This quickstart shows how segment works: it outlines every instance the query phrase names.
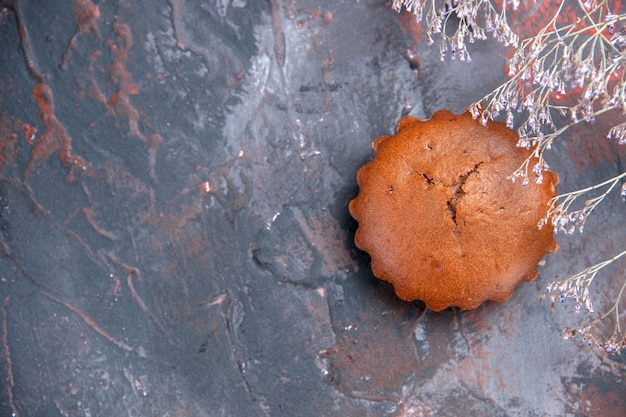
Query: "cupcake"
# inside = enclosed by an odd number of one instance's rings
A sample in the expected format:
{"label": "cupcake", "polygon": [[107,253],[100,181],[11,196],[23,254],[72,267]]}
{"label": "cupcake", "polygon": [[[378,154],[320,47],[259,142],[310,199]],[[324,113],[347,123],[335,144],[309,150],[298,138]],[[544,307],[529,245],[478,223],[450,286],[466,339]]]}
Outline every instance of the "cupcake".
{"label": "cupcake", "polygon": [[544,171],[541,183],[532,180],[525,186],[508,178],[530,155],[532,151],[517,147],[518,136],[501,122],[491,122],[484,127],[468,113],[455,115],[447,111],[438,111],[427,122],[408,116],[401,120],[396,135],[378,137],[372,144],[376,156],[358,171],[359,194],[349,203],[349,212],[359,222],[355,237],[355,245],[370,255],[372,272],[378,278],[392,283],[398,297],[406,301],[423,300],[430,309],[438,311],[454,305],[462,309],[473,309],[487,300],[504,301],[510,298],[516,286],[523,281],[532,281],[538,276],[536,266],[543,256],[558,249],[551,225],[539,229],[538,224],[546,215],[550,200],[555,196],[558,177],[554,172]]}

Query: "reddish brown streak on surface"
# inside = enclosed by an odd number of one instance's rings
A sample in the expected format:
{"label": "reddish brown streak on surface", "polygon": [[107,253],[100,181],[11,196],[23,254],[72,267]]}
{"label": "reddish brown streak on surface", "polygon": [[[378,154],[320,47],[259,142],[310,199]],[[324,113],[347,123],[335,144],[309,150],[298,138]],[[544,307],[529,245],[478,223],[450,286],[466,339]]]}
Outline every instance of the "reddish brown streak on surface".
{"label": "reddish brown streak on surface", "polygon": [[104,229],[100,226],[98,224],[95,220],[95,214],[93,210],[85,207],[82,211],[85,218],[88,222],[98,234],[108,239],[112,240],[116,240],[119,238],[115,234]]}
{"label": "reddish brown streak on surface", "polygon": [[135,268],[136,273],[129,273],[127,276],[127,284],[131,292],[132,297],[133,297],[143,311],[148,312],[148,309],[146,305],[136,292],[132,279],[133,275],[137,276],[137,280],[141,281],[141,276],[136,274],[140,272],[136,269]]}
{"label": "reddish brown streak on surface", "polygon": [[418,22],[414,15],[405,11],[401,14],[401,18],[396,20],[403,36],[408,36],[414,40],[415,44],[402,53],[412,69],[417,71],[419,78],[423,79],[422,64],[417,51],[417,44],[420,44],[423,36],[424,36],[424,30],[421,22]]}
{"label": "reddish brown streak on surface", "polygon": [[2,354],[0,357],[4,357],[4,366],[6,371],[5,386],[8,403],[14,417],[20,417],[14,404],[13,391],[15,385],[12,368],[12,363],[8,341],[7,339],[8,333],[6,318],[7,318],[6,307],[9,301],[8,295],[0,306],[0,317],[1,321],[0,338],[0,344],[2,344]]}
{"label": "reddish brown streak on surface", "polygon": [[34,145],[34,143],[37,131],[36,127],[32,126],[27,123],[23,123],[21,126],[21,129],[24,134],[25,139],[28,144],[30,145]]}
{"label": "reddish brown streak on surface", "polygon": [[75,34],[71,39],[68,47],[65,53],[62,55],[61,60],[61,68],[66,71],[70,58],[71,51],[76,50],[77,46],[77,44],[78,34]]}
{"label": "reddish brown streak on surface", "polygon": [[585,384],[585,388],[579,395],[578,404],[583,404],[583,416],[608,417],[622,416],[626,415],[626,404],[623,399],[623,392],[617,384],[613,385],[606,383],[605,387],[594,384]]}
{"label": "reddish brown streak on surface", "polygon": [[234,77],[229,76],[226,82],[228,87],[231,88],[238,83],[238,82],[242,80],[245,75],[245,69],[243,69]]}
{"label": "reddish brown streak on surface", "polygon": [[73,155],[71,143],[72,139],[67,133],[66,129],[56,117],[54,111],[53,93],[51,89],[46,83],[42,82],[33,88],[33,96],[37,102],[39,107],[39,113],[38,120],[45,126],[45,130],[39,137],[33,149],[31,160],[27,166],[24,173],[24,177],[28,179],[34,163],[38,160],[46,160],[53,154],[59,152],[59,158],[63,166],[70,166],[72,170],[68,176],[68,182],[73,179],[73,168],[77,168],[83,171],[88,169],[89,165],[83,158]]}
{"label": "reddish brown streak on surface", "polygon": [[100,10],[98,6],[93,4],[90,0],[72,0],[72,6],[78,22],[80,32],[85,33],[91,33],[95,35],[99,35],[98,26],[98,21],[100,17]]}
{"label": "reddish brown streak on surface", "polygon": [[0,169],[6,164],[13,166],[15,165],[15,159],[18,153],[17,140],[18,135],[14,132],[19,122],[14,118],[3,114],[0,118]]}
{"label": "reddish brown streak on surface", "polygon": [[278,0],[269,0],[272,8],[272,24],[274,36],[274,51],[276,58],[277,62],[281,68],[284,67],[286,54],[285,49],[285,37],[280,18],[279,11],[281,7]]}
{"label": "reddish brown streak on surface", "polygon": [[112,252],[108,252],[108,256],[111,261],[116,264],[122,267],[127,275],[126,280],[130,291],[133,298],[137,303],[143,311],[149,314],[148,308],[142,299],[135,290],[132,278],[133,276],[136,277],[139,282],[141,282],[142,278],[140,270],[137,268],[129,265],[119,260],[116,255]]}
{"label": "reddish brown streak on surface", "polygon": [[28,67],[32,76],[39,82],[33,89],[33,96],[37,102],[39,109],[38,120],[45,126],[45,130],[37,140],[32,152],[31,159],[24,172],[24,177],[28,178],[36,159],[45,160],[55,152],[59,152],[59,158],[63,166],[70,166],[72,169],[68,175],[68,181],[73,180],[73,168],[84,170],[88,168],[88,163],[80,157],[72,154],[71,139],[64,127],[56,117],[54,110],[53,93],[43,73],[38,69],[31,50],[28,32],[26,28],[18,5],[14,10],[18,25],[19,34]]}
{"label": "reddish brown streak on surface", "polygon": [[328,11],[324,13],[323,18],[323,22],[326,24],[331,24],[334,17],[331,11]]}
{"label": "reddish brown streak on surface", "polygon": [[27,66],[31,74],[35,80],[39,82],[43,82],[43,74],[38,70],[34,60],[33,54],[30,45],[28,33],[24,23],[18,3],[18,6],[12,9],[16,18],[18,26],[18,31],[19,37],[21,41],[21,46],[24,53]]}
{"label": "reddish brown streak on surface", "polygon": [[399,26],[401,31],[403,35],[409,34],[413,40],[417,43],[421,43],[422,37],[424,33],[424,30],[421,22],[418,22],[414,14],[405,11],[401,14],[401,18],[399,20],[400,25]]}
{"label": "reddish brown streak on surface", "polygon": [[150,176],[156,181],[156,171],[155,173],[156,165],[156,160],[157,152],[163,140],[161,136],[157,134],[152,134],[154,135],[149,136],[147,140],[149,145],[148,155],[148,159],[150,172]]}
{"label": "reddish brown streak on surface", "polygon": [[129,96],[138,94],[138,87],[131,81],[131,76],[126,67],[126,63],[128,56],[128,51],[132,46],[133,41],[131,32],[129,28],[126,24],[116,23],[113,26],[119,45],[110,40],[107,43],[114,58],[113,63],[109,69],[109,73],[112,81],[118,85],[118,91],[109,98],[107,106],[110,113],[119,118],[128,120],[131,133],[143,141],[146,140],[145,136],[140,132],[138,124],[139,118],[139,112],[132,104]]}
{"label": "reddish brown streak on surface", "polygon": [[331,11],[327,11],[325,12],[320,9],[316,9],[312,14],[311,17],[316,18],[314,19],[319,19],[321,18],[324,24],[328,25],[328,24],[332,23],[333,17],[334,17]]}
{"label": "reddish brown streak on surface", "polygon": [[78,243],[88,252],[92,252],[92,250],[88,243],[80,236],[76,233],[70,229],[69,228],[64,230],[64,234],[70,238],[75,240]]}
{"label": "reddish brown streak on surface", "polygon": [[81,99],[85,97],[91,98],[97,102],[105,104],[107,103],[107,99],[101,90],[94,78],[90,76],[86,76],[86,80],[87,84],[82,86],[84,91],[79,92],[79,96]]}
{"label": "reddish brown streak on surface", "polygon": [[58,303],[64,306],[77,315],[90,327],[99,334],[107,340],[112,343],[119,348],[125,351],[135,351],[132,347],[118,340],[103,329],[90,317],[85,313],[78,308],[66,301],[58,298],[50,293],[44,291],[42,292],[45,296]]}
{"label": "reddish brown streak on surface", "polygon": [[170,5],[172,9],[172,19],[174,34],[174,36],[177,42],[176,44],[177,48],[183,51],[187,50],[186,44],[182,34],[181,33],[180,27],[182,24],[180,16],[180,0],[171,0]]}
{"label": "reddish brown streak on surface", "polygon": [[[512,28],[522,39],[533,36],[542,28],[546,26],[555,15],[561,2],[560,0],[555,2],[545,2],[529,3],[521,2],[518,11],[512,13],[509,20],[512,24]],[[594,35],[597,31],[589,26],[590,23],[588,19],[581,15],[581,11],[580,6],[574,6],[570,4],[562,8],[560,13],[556,14],[555,26],[560,27],[575,23],[579,29],[590,28],[581,34],[586,35]],[[619,0],[614,3],[613,13],[618,14],[621,7],[621,0]],[[607,39],[611,37],[607,29],[603,34]],[[523,17],[516,14],[518,13],[523,14]]]}

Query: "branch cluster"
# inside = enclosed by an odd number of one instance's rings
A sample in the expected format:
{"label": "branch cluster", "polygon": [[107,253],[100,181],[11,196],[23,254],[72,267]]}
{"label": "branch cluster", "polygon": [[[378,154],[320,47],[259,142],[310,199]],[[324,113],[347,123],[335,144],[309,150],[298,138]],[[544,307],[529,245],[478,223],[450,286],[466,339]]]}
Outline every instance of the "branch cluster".
{"label": "branch cluster", "polygon": [[[399,11],[403,8],[415,15],[418,22],[422,22],[425,29],[425,34],[428,44],[434,44],[434,37],[439,37],[441,61],[449,52],[451,58],[471,62],[471,57],[467,49],[467,43],[473,43],[477,40],[487,40],[487,33],[492,33],[492,36],[505,46],[518,47],[519,37],[511,30],[506,17],[506,8],[498,13],[490,0],[392,0],[392,9]],[[513,7],[517,7],[520,0],[514,0]]]}
{"label": "branch cluster", "polygon": [[[499,117],[504,112],[507,125],[511,128],[518,125],[519,142],[518,146],[533,150],[532,156],[512,175],[512,179],[521,178],[526,183],[531,179],[542,181],[541,171],[550,168],[544,159],[544,152],[551,148],[553,141],[571,127],[583,122],[594,125],[598,116],[616,110],[626,115],[626,81],[624,67],[626,60],[626,15],[617,15],[610,12],[607,0],[583,2],[577,1],[581,16],[577,21],[562,25],[558,24],[560,14],[566,2],[561,2],[553,19],[534,36],[523,40],[507,63],[509,80],[469,107],[472,114],[484,124]],[[610,130],[607,138],[626,143],[626,123],[619,123]],[[533,157],[538,161],[530,165]]]}
{"label": "branch cluster", "polygon": [[[403,7],[423,23],[427,40],[431,45],[435,36],[439,36],[441,60],[450,52],[450,58],[471,61],[466,43],[487,39],[487,32],[504,45],[514,50],[507,62],[509,79],[484,97],[470,106],[469,111],[485,125],[491,120],[503,118],[510,129],[517,127],[519,146],[533,151],[531,155],[509,178],[514,181],[521,178],[523,186],[532,180],[542,183],[544,170],[550,169],[543,156],[557,138],[562,137],[567,130],[583,122],[593,125],[598,117],[609,112],[615,115],[618,122],[610,128],[607,138],[626,145],[626,13],[613,12],[610,0],[561,0],[551,20],[532,37],[520,41],[507,22],[506,7],[516,10],[520,5],[519,0],[504,0],[503,9],[498,13],[491,0],[392,0],[392,8],[398,12]],[[551,200],[547,215],[537,226],[553,225],[555,233],[573,234],[577,229],[582,233],[588,216],[613,190],[621,188],[621,196],[626,201],[626,171],[594,186],[560,195]],[[611,309],[581,327],[564,329],[563,336],[567,339],[580,335],[589,343],[611,353],[618,353],[626,347],[626,337],[619,324],[624,319],[620,305],[626,286],[625,276]],[[589,289],[599,271],[626,255],[626,250],[612,258],[599,263],[563,280],[551,282],[542,298],[549,294],[554,309],[557,299],[562,303],[573,298],[577,314],[583,308],[590,313],[594,312]],[[603,320],[612,320],[615,326],[612,335],[604,341],[598,340],[596,329]],[[577,18],[568,20],[562,17],[567,3],[577,8]]]}

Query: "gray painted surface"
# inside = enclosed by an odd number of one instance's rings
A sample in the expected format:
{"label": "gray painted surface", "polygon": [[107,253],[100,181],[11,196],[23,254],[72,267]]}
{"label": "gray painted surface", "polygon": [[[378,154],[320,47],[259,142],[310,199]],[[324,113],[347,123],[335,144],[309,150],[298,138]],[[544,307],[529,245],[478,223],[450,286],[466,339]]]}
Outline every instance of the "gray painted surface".
{"label": "gray painted surface", "polygon": [[[367,257],[351,243],[356,225],[347,212],[347,203],[357,193],[355,171],[372,156],[370,144],[375,137],[392,132],[403,114],[426,117],[442,107],[459,113],[505,79],[503,49],[493,42],[477,43],[472,50],[473,63],[439,62],[438,50],[416,42],[405,20],[377,0],[312,1],[105,1],[74,0],[57,4],[29,1],[0,3],[0,140],[5,158],[0,168],[0,325],[0,415],[39,416],[278,416],[626,416],[624,356],[608,356],[577,341],[563,341],[560,329],[579,317],[536,301],[546,284],[616,253],[624,244],[624,204],[614,194],[590,220],[583,236],[559,238],[560,252],[547,258],[538,281],[524,285],[504,304],[488,303],[473,311],[426,312],[422,304],[399,302],[390,287],[372,277]],[[588,185],[619,173],[623,151],[592,141],[576,146],[591,130],[557,144],[548,161],[561,176],[562,191]],[[597,285],[600,299],[623,277],[618,270]]]}

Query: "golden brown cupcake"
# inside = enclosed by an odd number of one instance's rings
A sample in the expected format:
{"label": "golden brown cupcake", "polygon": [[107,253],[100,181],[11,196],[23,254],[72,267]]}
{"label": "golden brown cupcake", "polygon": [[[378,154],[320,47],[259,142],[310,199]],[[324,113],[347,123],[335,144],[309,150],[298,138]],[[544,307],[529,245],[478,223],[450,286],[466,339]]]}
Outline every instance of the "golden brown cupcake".
{"label": "golden brown cupcake", "polygon": [[355,235],[356,246],[370,254],[372,270],[375,276],[392,284],[399,298],[407,301],[423,300],[430,309],[438,311],[454,305],[466,310],[474,308],[487,300],[506,301],[520,282],[534,280],[537,276],[536,266],[543,256],[558,249],[551,226],[538,227],[539,221],[546,215],[549,200],[555,196],[558,176],[550,171],[544,172],[541,185],[532,180],[523,188],[521,181],[513,182],[508,178],[529,155],[530,151],[516,146],[519,137],[502,123],[490,122],[485,128],[469,114],[455,115],[447,111],[438,111],[426,122],[409,116],[402,119],[395,135],[379,137],[371,144],[376,154],[373,160],[363,166],[358,173],[359,195],[349,203],[350,214],[360,223]]}

